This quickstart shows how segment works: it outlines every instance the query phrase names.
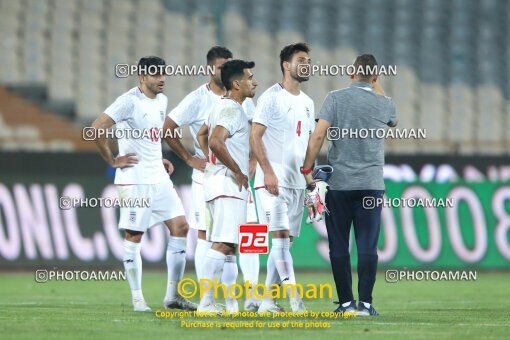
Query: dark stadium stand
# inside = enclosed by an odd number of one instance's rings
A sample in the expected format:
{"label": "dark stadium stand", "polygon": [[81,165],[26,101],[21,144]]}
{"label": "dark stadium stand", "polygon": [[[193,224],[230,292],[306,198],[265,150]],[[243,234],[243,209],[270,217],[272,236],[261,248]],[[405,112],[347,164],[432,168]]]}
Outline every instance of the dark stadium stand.
{"label": "dark stadium stand", "polygon": [[[0,44],[4,47],[0,59],[0,84],[11,85],[35,84],[46,87],[50,101],[72,103],[76,108],[76,122],[86,126],[119,95],[137,83],[135,77],[120,79],[115,77],[114,68],[117,63],[134,63],[142,55],[155,54],[163,56],[169,64],[204,64],[205,51],[214,44],[223,44],[229,47],[237,57],[254,59],[258,63],[254,73],[259,81],[258,95],[280,78],[278,52],[284,44],[300,40],[311,44],[313,62],[324,65],[351,63],[356,55],[367,52],[375,54],[380,64],[397,65],[397,76],[383,78],[382,83],[386,91],[396,102],[402,128],[427,128],[427,140],[387,142],[387,152],[394,154],[435,153],[446,154],[508,154],[510,149],[510,46],[507,33],[510,29],[510,2],[503,0],[425,0],[421,1],[403,0],[285,0],[279,1],[219,0],[215,1],[139,0],[31,0],[17,1],[1,0],[0,5]],[[314,99],[317,111],[328,91],[346,86],[350,82],[347,77],[315,76],[305,86],[305,91]],[[189,92],[208,79],[202,76],[184,77],[169,77],[166,91],[170,109]]]}

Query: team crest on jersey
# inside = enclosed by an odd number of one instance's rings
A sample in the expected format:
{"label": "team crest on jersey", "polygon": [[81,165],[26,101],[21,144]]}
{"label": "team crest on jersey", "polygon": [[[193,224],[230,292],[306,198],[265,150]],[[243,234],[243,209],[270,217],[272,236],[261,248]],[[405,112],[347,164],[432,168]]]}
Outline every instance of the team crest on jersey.
{"label": "team crest on jersey", "polygon": [[131,211],[129,216],[129,220],[131,223],[135,223],[136,221],[136,213],[135,211]]}
{"label": "team crest on jersey", "polygon": [[160,111],[160,116],[162,121],[164,121],[164,111]]}
{"label": "team crest on jersey", "polygon": [[307,106],[306,109],[307,118],[310,118],[310,110]]}

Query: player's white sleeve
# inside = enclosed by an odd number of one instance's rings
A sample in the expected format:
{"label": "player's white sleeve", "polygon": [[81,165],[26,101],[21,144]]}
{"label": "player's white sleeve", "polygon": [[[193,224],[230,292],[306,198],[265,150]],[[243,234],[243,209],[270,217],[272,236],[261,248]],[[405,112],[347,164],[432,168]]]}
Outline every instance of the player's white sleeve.
{"label": "player's white sleeve", "polygon": [[275,103],[274,96],[270,94],[266,94],[261,96],[258,100],[257,104],[252,122],[258,123],[263,125],[267,127],[275,111]]}
{"label": "player's white sleeve", "polygon": [[126,95],[121,95],[103,112],[112,118],[116,123],[129,119],[133,115],[134,109],[134,104],[130,96]]}
{"label": "player's white sleeve", "polygon": [[239,111],[232,107],[224,107],[219,113],[219,118],[216,124],[221,126],[228,130],[230,136],[234,135],[234,133],[241,129],[241,119]]}
{"label": "player's white sleeve", "polygon": [[200,111],[201,101],[199,97],[195,95],[195,92],[190,93],[184,98],[181,101],[175,108],[168,113],[168,117],[170,117],[178,126],[189,125],[200,119],[198,116]]}

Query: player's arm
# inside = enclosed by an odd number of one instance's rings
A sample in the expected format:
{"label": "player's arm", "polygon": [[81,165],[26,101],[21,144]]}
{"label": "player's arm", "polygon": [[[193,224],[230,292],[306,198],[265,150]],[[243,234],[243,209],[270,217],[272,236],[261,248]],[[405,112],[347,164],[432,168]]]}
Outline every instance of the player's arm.
{"label": "player's arm", "polygon": [[[169,146],[181,159],[185,161],[187,165],[193,168],[204,171],[206,161],[202,159],[193,156],[183,145],[176,130],[179,129],[179,125],[177,125],[173,119],[167,116],[164,123],[163,130],[165,132],[165,140]],[[169,129],[171,133],[166,133]]]}
{"label": "player's arm", "polygon": [[250,144],[251,148],[256,160],[259,164],[264,174],[264,182],[266,190],[274,195],[278,195],[278,180],[270,163],[267,157],[266,150],[262,138],[266,130],[266,126],[259,123],[253,122],[250,135]]}
{"label": "player's arm", "polygon": [[312,170],[316,159],[324,142],[328,129],[331,125],[331,123],[323,119],[319,119],[315,129],[310,136],[308,144],[305,158],[303,166],[304,174],[307,184],[313,183],[313,179],[310,170]]}
{"label": "player's arm", "polygon": [[382,85],[381,85],[378,77],[375,77],[372,81],[372,86],[375,92],[380,95],[385,96],[385,93],[383,88]]}
{"label": "player's arm", "polygon": [[206,160],[209,160],[209,153],[208,136],[209,130],[207,124],[204,123],[200,129],[197,134],[197,140],[206,158]]}
{"label": "player's arm", "polygon": [[224,126],[217,125],[213,130],[211,135],[209,139],[209,147],[214,154],[217,159],[229,169],[234,173],[235,178],[238,183],[239,187],[239,191],[241,191],[243,187],[248,190],[248,180],[247,176],[243,174],[241,170],[237,164],[233,159],[229,153],[225,142],[229,136],[228,130]]}
{"label": "player's arm", "polygon": [[[383,96],[386,96],[383,88],[381,84],[380,85],[379,77],[377,77],[372,81],[372,85],[376,93]],[[398,124],[398,119],[395,114],[394,105],[392,102],[393,112],[390,119],[390,121],[386,124],[390,127],[396,127]]]}
{"label": "player's arm", "polygon": [[[138,160],[135,153],[130,153],[122,156],[118,155],[116,158],[113,153],[106,137],[104,133],[96,133],[94,140],[97,148],[100,154],[104,160],[114,168],[122,168],[132,166],[138,163]],[[108,114],[103,113],[93,122],[92,126],[96,131],[105,131],[113,126],[115,122]]]}
{"label": "player's arm", "polygon": [[[256,170],[257,161],[255,156],[251,147],[250,146],[249,161],[249,176],[248,176],[250,180],[254,177]],[[250,133],[251,131],[252,123],[252,119],[250,119]],[[246,99],[244,103],[243,101],[243,104],[246,103]],[[253,116],[253,114],[250,115]]]}
{"label": "player's arm", "polygon": [[396,111],[394,103],[393,103],[390,98],[391,104],[391,109],[390,118],[387,124],[390,127],[396,127],[398,124],[399,120],[396,115]]}
{"label": "player's arm", "polygon": [[254,152],[250,152],[249,165],[249,178],[251,179],[254,177],[256,170],[257,161],[253,153]]}
{"label": "player's arm", "polygon": [[[383,88],[381,84],[380,85],[379,77],[376,77],[372,82],[372,88],[373,86],[375,92],[380,95],[385,96],[385,93]],[[398,119],[394,113],[394,111],[390,120],[387,124],[390,127],[396,127],[398,123]],[[394,106],[393,103],[392,106]]]}
{"label": "player's arm", "polygon": [[168,174],[170,175],[172,174],[174,170],[174,166],[173,165],[170,161],[166,159],[162,159],[163,163],[164,166]]}

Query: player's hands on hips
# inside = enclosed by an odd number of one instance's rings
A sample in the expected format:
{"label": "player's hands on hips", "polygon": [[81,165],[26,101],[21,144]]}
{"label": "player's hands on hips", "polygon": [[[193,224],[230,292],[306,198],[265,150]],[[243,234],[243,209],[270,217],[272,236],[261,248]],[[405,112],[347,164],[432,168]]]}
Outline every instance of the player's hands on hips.
{"label": "player's hands on hips", "polygon": [[190,157],[186,163],[187,163],[187,165],[195,169],[202,171],[204,172],[207,161],[204,159],[199,158],[195,156],[191,156],[193,157]]}
{"label": "player's hands on hips", "polygon": [[239,191],[241,192],[243,187],[246,189],[248,189],[249,185],[248,184],[248,177],[241,172],[236,172],[238,173],[234,173],[234,175],[239,187]]}
{"label": "player's hands on hips", "polygon": [[174,170],[174,166],[173,165],[169,160],[165,159],[163,159],[163,164],[168,174],[170,175],[172,174]]}
{"label": "player's hands on hips", "polygon": [[131,167],[138,163],[138,159],[135,153],[129,153],[121,157],[120,155],[114,158],[114,161],[112,165],[113,168],[120,168]]}
{"label": "player's hands on hips", "polygon": [[264,174],[264,182],[265,188],[270,194],[278,196],[279,194],[278,183],[278,179],[273,171],[269,172]]}

